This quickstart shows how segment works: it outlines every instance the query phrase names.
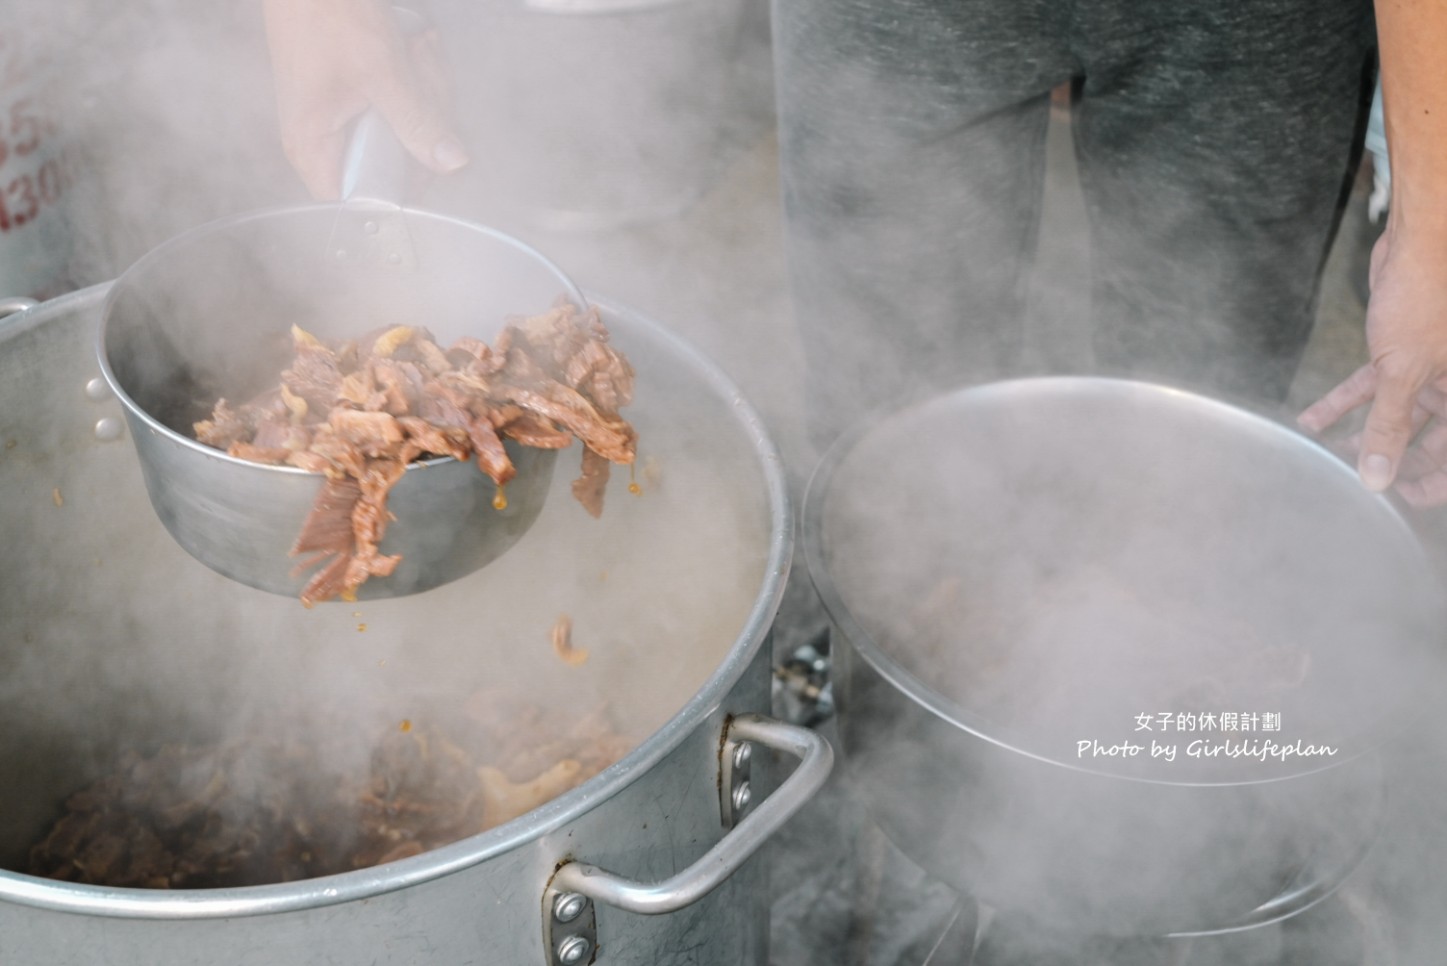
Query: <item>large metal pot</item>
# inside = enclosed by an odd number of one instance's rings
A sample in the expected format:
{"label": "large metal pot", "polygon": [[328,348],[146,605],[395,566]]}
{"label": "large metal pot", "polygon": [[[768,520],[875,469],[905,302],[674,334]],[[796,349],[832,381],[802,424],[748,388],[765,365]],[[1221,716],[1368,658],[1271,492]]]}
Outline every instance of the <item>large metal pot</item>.
{"label": "large metal pot", "polygon": [[[951,393],[865,428],[837,446],[814,477],[806,503],[804,537],[810,572],[833,620],[842,748],[850,775],[885,832],[933,874],[995,907],[1030,915],[1067,933],[1180,934],[1244,928],[1290,915],[1331,892],[1374,840],[1384,792],[1377,750],[1413,697],[1439,681],[1440,599],[1421,548],[1388,503],[1362,489],[1349,468],[1299,434],[1245,411],[1167,388],[1105,379],[1055,378],[1002,383]],[[1302,747],[1286,759],[1205,753],[1235,740]]]}
{"label": "large metal pot", "polygon": [[[829,766],[829,748],[810,733],[758,718],[769,702],[767,634],[789,562],[791,523],[778,457],[749,408],[720,372],[657,326],[620,307],[603,305],[606,322],[639,371],[637,401],[630,411],[642,441],[639,496],[615,479],[602,520],[593,521],[569,497],[564,473],[535,525],[499,565],[423,595],[313,610],[223,578],[181,552],[151,513],[118,405],[99,378],[92,352],[104,286],[46,303],[1,324],[0,525],[7,546],[0,595],[0,866],[15,869],[70,793],[106,771],[122,751],[230,734],[263,716],[326,705],[393,722],[451,703],[481,684],[534,696],[542,708],[564,710],[610,701],[615,725],[638,738],[634,751],[579,787],[502,826],[431,852],[362,871],[296,882],[236,889],[159,891],[97,888],[0,871],[0,960],[8,964],[223,964],[551,962],[660,964],[687,948],[691,963],[762,963],[767,934],[765,868],[747,857],[820,783]],[[562,664],[548,646],[548,631],[561,611],[573,617],[575,641],[592,655],[580,669]],[[769,756],[739,750],[741,742],[802,757],[805,762],[771,795]]]}

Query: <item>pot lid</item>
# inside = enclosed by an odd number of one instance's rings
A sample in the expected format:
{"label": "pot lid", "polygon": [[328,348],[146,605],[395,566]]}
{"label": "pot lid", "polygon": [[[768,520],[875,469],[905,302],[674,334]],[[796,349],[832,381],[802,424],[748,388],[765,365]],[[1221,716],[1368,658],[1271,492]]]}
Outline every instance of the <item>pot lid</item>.
{"label": "pot lid", "polygon": [[1437,582],[1417,541],[1387,500],[1363,490],[1350,467],[1291,429],[1225,404],[1160,386],[1097,378],[1039,378],[960,390],[881,420],[837,445],[812,481],[805,512],[805,544],[812,578],[850,645],[902,690],[960,727],[1030,755],[1071,767],[1171,782],[1267,781],[1332,765],[1367,750],[1435,673],[1441,603]]}

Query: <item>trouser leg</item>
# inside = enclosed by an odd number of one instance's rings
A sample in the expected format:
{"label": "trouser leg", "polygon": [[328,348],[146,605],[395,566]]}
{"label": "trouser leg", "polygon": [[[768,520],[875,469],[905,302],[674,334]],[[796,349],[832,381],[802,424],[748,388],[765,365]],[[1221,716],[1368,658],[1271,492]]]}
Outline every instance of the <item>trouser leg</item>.
{"label": "trouser leg", "polygon": [[775,34],[786,230],[795,310],[806,354],[811,436],[822,443],[872,410],[1011,369],[1020,348],[1024,270],[1033,254],[1038,226],[1049,88],[1072,71],[1048,2],[983,0],[775,0]]}
{"label": "trouser leg", "polygon": [[1311,331],[1325,259],[1347,197],[1359,139],[1364,75],[1372,44],[1368,6],[1360,0],[1255,0],[1247,5],[1194,0],[1146,4],[1120,1],[1081,5],[1080,48],[1086,81],[1073,126],[1092,234],[1094,332],[1097,361],[1113,370],[1267,400],[1284,398]]}

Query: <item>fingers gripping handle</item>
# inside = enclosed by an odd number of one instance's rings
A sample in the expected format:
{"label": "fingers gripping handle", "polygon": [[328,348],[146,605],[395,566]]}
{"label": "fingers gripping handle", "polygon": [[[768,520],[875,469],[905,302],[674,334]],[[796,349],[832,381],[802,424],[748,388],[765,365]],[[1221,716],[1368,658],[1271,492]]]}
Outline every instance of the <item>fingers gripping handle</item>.
{"label": "fingers gripping handle", "polygon": [[[341,197],[343,201],[374,201],[400,205],[406,188],[409,158],[408,153],[390,126],[377,109],[372,108],[362,115],[354,125],[344,158],[341,181]],[[403,35],[409,37],[419,35],[426,27],[426,21],[416,11],[394,6],[393,14]]]}

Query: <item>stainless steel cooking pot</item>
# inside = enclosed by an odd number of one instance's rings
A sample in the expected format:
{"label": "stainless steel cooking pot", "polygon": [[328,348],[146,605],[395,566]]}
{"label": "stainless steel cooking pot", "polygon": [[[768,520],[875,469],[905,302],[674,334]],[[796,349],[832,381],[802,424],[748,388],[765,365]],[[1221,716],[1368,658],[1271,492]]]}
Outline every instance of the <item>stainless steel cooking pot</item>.
{"label": "stainless steel cooking pot", "polygon": [[1440,682],[1440,594],[1417,542],[1387,501],[1362,489],[1350,468],[1290,429],[1227,405],[1164,387],[1093,378],[1041,378],[977,387],[944,396],[864,428],[835,447],[810,484],[803,536],[810,572],[834,623],[842,747],[850,774],[885,832],[932,873],[996,907],[1027,913],[1070,933],[1172,934],[1242,928],[1290,915],[1330,892],[1371,845],[1384,793],[1377,750],[1412,702]]}
{"label": "stainless steel cooking pot", "polygon": [[[792,527],[779,459],[752,411],[717,370],[658,326],[621,307],[603,304],[605,320],[640,374],[632,415],[642,440],[637,496],[615,479],[601,520],[591,519],[566,493],[569,474],[560,474],[535,524],[498,565],[421,595],[312,610],[221,577],[179,549],[151,513],[119,403],[107,393],[91,351],[107,289],[97,286],[0,322],[0,528],[6,547],[0,598],[0,865],[15,870],[71,793],[107,771],[124,751],[230,737],[299,709],[339,706],[364,721],[397,722],[498,689],[559,714],[604,705],[615,729],[637,737],[634,751],[586,783],[511,822],[435,851],[357,872],[248,889],[160,891],[97,888],[0,871],[0,961],[18,966],[116,964],[507,963],[661,963],[682,955],[699,964],[763,963],[767,931],[765,868],[747,856],[818,787],[829,767],[829,747],[811,734],[757,717],[770,701],[766,636],[786,574]],[[573,618],[574,644],[590,652],[585,665],[569,667],[551,650],[548,632],[561,612]],[[770,748],[804,760],[776,790]],[[347,735],[300,735],[329,747]]]}

